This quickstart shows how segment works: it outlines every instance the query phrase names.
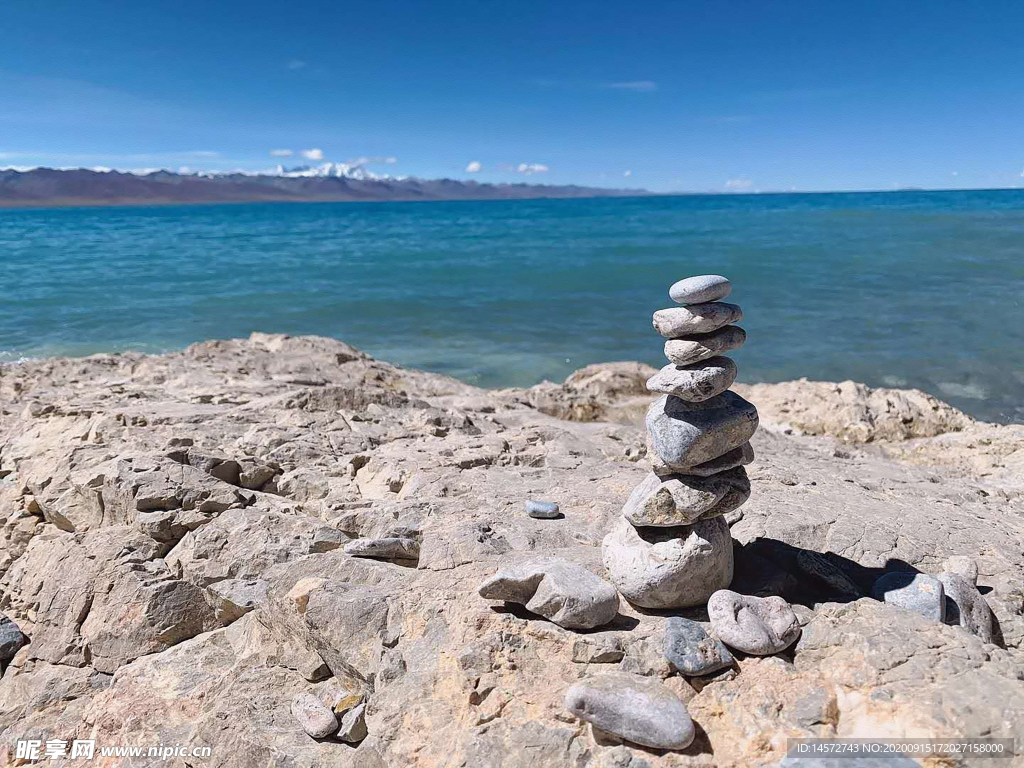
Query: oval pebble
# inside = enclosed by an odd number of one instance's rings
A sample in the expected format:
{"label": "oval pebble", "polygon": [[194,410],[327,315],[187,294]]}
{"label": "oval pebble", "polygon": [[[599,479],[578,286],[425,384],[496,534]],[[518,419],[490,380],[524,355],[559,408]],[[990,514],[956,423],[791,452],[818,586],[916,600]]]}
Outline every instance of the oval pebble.
{"label": "oval pebble", "polygon": [[540,519],[553,519],[561,517],[558,504],[554,502],[531,500],[527,500],[525,503],[526,512],[530,517]]}
{"label": "oval pebble", "polygon": [[680,304],[694,304],[717,301],[727,297],[731,292],[731,282],[725,277],[718,275],[703,275],[686,278],[676,282],[669,289],[670,298]]}
{"label": "oval pebble", "polygon": [[336,732],[339,726],[334,712],[316,696],[310,693],[303,693],[296,696],[291,706],[291,712],[293,716],[306,733],[313,738],[324,738]]}
{"label": "oval pebble", "polygon": [[743,312],[738,305],[721,302],[712,302],[684,307],[669,308],[656,311],[653,315],[653,326],[660,335],[667,338],[679,338],[694,334],[710,333],[722,327],[743,319]]}
{"label": "oval pebble", "polygon": [[678,365],[687,365],[694,364],[736,349],[743,345],[746,339],[746,333],[740,326],[728,325],[710,333],[690,335],[684,338],[666,340],[664,347],[665,355],[671,363]]}
{"label": "oval pebble", "polygon": [[695,737],[694,725],[685,705],[674,692],[658,681],[622,673],[609,673],[584,680],[570,687],[565,696],[565,706],[574,715],[600,729],[632,743],[656,749],[681,750],[690,745]]}

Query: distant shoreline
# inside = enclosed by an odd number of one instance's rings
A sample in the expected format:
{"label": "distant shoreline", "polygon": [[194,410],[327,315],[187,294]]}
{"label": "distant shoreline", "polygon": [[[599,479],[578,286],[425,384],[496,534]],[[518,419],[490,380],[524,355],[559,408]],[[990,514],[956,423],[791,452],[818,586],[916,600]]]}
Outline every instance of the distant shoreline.
{"label": "distant shoreline", "polygon": [[876,194],[915,194],[932,195],[969,192],[1000,193],[1023,193],[1024,188],[997,188],[854,190],[832,190],[794,191],[772,190],[756,192],[708,192],[686,191],[674,192],[622,191],[612,190],[596,192],[592,194],[543,194],[514,196],[448,197],[425,198],[416,196],[379,198],[325,197],[300,198],[289,196],[246,199],[207,199],[185,200],[169,198],[145,198],[133,197],[106,199],[84,198],[64,198],[29,200],[0,200],[0,210],[59,210],[79,208],[164,207],[270,204],[407,203],[475,202],[502,202],[552,200],[636,199],[689,197],[753,198],[795,196],[846,196]]}

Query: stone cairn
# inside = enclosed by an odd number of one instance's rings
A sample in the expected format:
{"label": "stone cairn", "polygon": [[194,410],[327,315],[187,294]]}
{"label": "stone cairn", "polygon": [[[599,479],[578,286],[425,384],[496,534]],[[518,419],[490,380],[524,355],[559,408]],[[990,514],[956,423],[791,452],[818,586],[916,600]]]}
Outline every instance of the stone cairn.
{"label": "stone cairn", "polygon": [[653,471],[634,491],[626,502],[623,513],[603,542],[603,558],[608,574],[621,595],[634,605],[655,609],[682,608],[705,604],[714,592],[728,587],[733,577],[733,545],[725,515],[741,506],[749,497],[750,487],[744,466],[754,459],[749,441],[759,424],[755,406],[729,389],[738,374],[735,362],[721,354],[742,346],[747,334],[734,324],[743,317],[739,306],[721,301],[731,293],[731,284],[724,276],[708,275],[683,279],[670,287],[669,296],[681,306],[655,311],[653,318],[654,329],[665,338],[665,353],[670,363],[647,381],[648,390],[663,394],[651,405],[646,415],[647,445]]}

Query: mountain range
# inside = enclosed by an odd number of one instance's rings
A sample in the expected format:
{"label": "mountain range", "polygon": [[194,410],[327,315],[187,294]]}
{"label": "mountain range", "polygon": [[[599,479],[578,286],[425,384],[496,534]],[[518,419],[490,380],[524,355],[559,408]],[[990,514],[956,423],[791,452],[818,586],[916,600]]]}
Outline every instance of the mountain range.
{"label": "mountain range", "polygon": [[409,177],[399,178],[350,172],[349,168],[328,164],[317,168],[278,169],[276,173],[185,174],[159,170],[143,174],[106,170],[34,168],[25,170],[0,168],[0,207],[44,207],[106,205],[140,205],[264,202],[463,200],[599,197],[645,195],[644,190],[618,190],[577,186],[555,186],[519,183],[509,184],[492,184],[450,179],[427,180]]}

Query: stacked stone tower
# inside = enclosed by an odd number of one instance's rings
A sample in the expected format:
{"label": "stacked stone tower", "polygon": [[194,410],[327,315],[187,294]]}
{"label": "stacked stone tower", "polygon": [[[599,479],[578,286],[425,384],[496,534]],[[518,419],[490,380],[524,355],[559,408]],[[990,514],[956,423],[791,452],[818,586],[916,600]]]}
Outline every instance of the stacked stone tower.
{"label": "stacked stone tower", "polygon": [[646,416],[648,453],[653,471],[629,496],[621,517],[603,542],[603,559],[611,579],[621,594],[634,605],[655,609],[688,607],[705,603],[714,591],[728,587],[733,575],[733,546],[725,514],[741,506],[749,497],[750,487],[744,466],[754,459],[749,441],[759,423],[756,407],[729,389],[738,374],[734,361],[720,354],[737,348],[745,342],[745,331],[732,324],[743,318],[739,306],[719,301],[731,293],[731,283],[722,276],[708,275],[680,280],[669,289],[670,297],[681,306],[654,312],[653,327],[666,339],[665,353],[670,363],[647,381],[648,389],[663,395],[651,405]]}

